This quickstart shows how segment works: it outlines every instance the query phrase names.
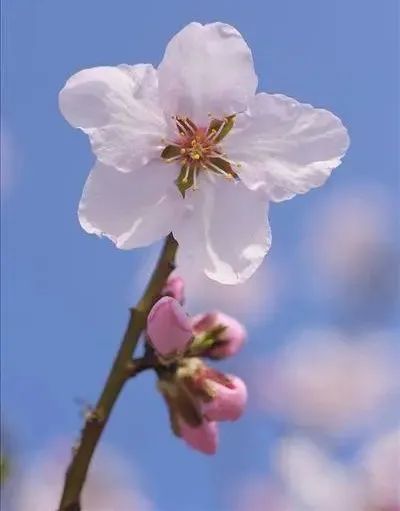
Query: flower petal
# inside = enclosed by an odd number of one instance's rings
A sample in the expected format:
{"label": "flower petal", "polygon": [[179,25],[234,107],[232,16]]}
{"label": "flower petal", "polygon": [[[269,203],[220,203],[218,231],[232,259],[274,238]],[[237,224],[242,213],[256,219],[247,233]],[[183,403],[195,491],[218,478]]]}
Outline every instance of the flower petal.
{"label": "flower petal", "polygon": [[183,420],[181,418],[179,425],[180,433],[184,441],[191,447],[196,450],[205,454],[211,455],[215,454],[218,446],[218,431],[217,424],[214,422],[203,421],[201,425],[197,427],[193,427],[189,425]]}
{"label": "flower petal", "polygon": [[160,355],[165,356],[184,353],[187,346],[193,335],[192,332],[191,322],[179,302],[173,298],[165,296],[160,299],[155,303],[150,312],[147,319],[147,333],[151,343],[154,348]]}
{"label": "flower petal", "polygon": [[81,225],[87,232],[106,236],[114,242],[118,248],[129,249],[150,244],[166,235],[172,230],[173,222],[182,201],[173,181],[175,176],[173,168],[160,161],[150,163],[127,174],[119,172],[113,168],[97,161],[86,182],[79,206],[78,214]]}
{"label": "flower petal", "polygon": [[246,385],[239,377],[232,375],[227,376],[231,383],[231,388],[208,379],[208,383],[211,387],[215,395],[213,399],[203,404],[202,410],[207,420],[214,421],[234,421],[240,418],[246,406],[248,394]]}
{"label": "flower petal", "polygon": [[238,31],[230,25],[219,23],[215,23],[204,25],[197,23],[191,23],[172,38],[168,45],[163,59],[158,69],[159,75],[160,98],[165,111],[173,115],[187,116],[198,123],[206,125],[208,112],[218,118],[244,110],[255,93],[257,86],[257,77],[255,73],[250,49]]}
{"label": "flower petal", "polygon": [[339,118],[326,110],[314,108],[308,104],[303,104],[286,96],[261,93],[255,97],[246,113],[239,115],[232,131],[224,142],[224,149],[230,158],[241,165],[238,172],[241,179],[251,190],[263,186],[271,200],[279,201],[288,199],[297,194],[304,193],[315,187],[322,185],[332,172],[340,163],[349,145],[348,133]]}
{"label": "flower petal", "polygon": [[146,164],[151,158],[159,155],[162,148],[161,140],[166,132],[166,124],[158,100],[158,84],[157,73],[151,65],[140,64],[135,66],[99,67],[83,70],[72,76],[61,91],[59,97],[60,110],[71,125],[80,129],[89,135],[93,150],[100,161],[127,173],[138,166]]}
{"label": "flower petal", "polygon": [[271,244],[271,237],[267,217],[268,206],[263,196],[257,192],[248,190],[242,183],[228,180],[218,176],[213,179],[213,183],[205,176],[201,180],[199,190],[188,192],[185,201],[185,210],[181,222],[176,225],[173,232],[179,244],[177,259],[178,270],[183,277],[196,271],[202,271],[210,278],[224,284],[236,284],[244,281],[252,275],[261,263]]}

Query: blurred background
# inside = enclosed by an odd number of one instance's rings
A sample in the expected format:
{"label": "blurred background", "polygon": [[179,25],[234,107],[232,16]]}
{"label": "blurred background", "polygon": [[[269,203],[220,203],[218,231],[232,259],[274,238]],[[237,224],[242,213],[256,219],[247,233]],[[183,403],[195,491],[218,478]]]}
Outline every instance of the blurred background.
{"label": "blurred background", "polygon": [[335,112],[349,128],[352,144],[348,155],[324,187],[271,208],[270,218],[274,239],[272,249],[261,270],[245,285],[231,289],[203,281],[187,282],[187,308],[192,314],[217,308],[239,317],[248,327],[249,343],[240,355],[221,366],[242,376],[250,386],[249,412],[239,422],[222,427],[221,443],[217,456],[209,458],[189,450],[169,433],[165,407],[155,390],[153,374],[144,374],[125,389],[106,431],[84,497],[84,511],[400,511],[400,381],[399,262],[400,242],[399,187],[399,9],[399,1],[369,2],[358,0],[165,1],[99,0],[2,0],[1,229],[2,503],[4,511],[55,511],[69,451],[79,432],[84,406],[95,403],[127,322],[128,308],[139,296],[160,247],[125,252],[82,231],[77,220],[77,204],[93,159],[85,136],[69,127],[59,113],[56,98],[67,77],[82,68],[108,64],[150,62],[157,65],[171,36],[190,21],[223,21],[237,26],[253,50],[260,90],[283,93]]}

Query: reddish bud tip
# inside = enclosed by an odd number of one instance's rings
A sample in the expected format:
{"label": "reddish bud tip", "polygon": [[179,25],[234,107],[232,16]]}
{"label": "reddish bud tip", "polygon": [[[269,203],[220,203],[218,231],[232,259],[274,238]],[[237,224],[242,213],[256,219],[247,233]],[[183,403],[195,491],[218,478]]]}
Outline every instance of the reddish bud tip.
{"label": "reddish bud tip", "polygon": [[184,283],[183,279],[179,276],[175,275],[171,275],[168,279],[167,282],[162,291],[162,296],[168,296],[174,298],[182,305],[184,301]]}
{"label": "reddish bud tip", "polygon": [[192,448],[205,454],[212,455],[216,453],[218,442],[218,429],[216,423],[204,420],[200,426],[196,427],[192,427],[190,426],[182,420],[180,422],[180,434],[184,441]]}

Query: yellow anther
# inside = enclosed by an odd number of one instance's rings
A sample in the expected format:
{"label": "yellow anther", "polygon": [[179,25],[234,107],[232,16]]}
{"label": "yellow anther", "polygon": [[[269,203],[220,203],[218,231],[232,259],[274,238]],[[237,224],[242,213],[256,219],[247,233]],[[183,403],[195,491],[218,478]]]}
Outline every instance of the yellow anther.
{"label": "yellow anther", "polygon": [[180,153],[183,154],[181,155],[186,154],[186,149],[185,148],[181,148]]}

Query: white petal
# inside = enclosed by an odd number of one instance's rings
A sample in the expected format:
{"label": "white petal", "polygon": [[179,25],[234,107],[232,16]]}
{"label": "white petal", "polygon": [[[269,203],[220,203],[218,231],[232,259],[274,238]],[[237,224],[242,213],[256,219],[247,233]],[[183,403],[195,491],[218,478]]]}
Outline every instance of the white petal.
{"label": "white petal", "polygon": [[282,95],[273,95],[262,93],[255,97],[247,112],[238,116],[234,128],[224,142],[224,149],[230,158],[241,165],[239,174],[243,182],[252,190],[261,186],[265,188],[270,199],[277,201],[288,199],[299,193],[304,193],[315,187],[322,185],[332,172],[340,163],[349,145],[349,139],[347,131],[338,117],[326,110],[314,108],[310,105],[300,103],[295,100]]}
{"label": "white petal", "polygon": [[82,226],[87,232],[106,236],[114,242],[118,248],[129,249],[141,246],[145,246],[163,237],[171,232],[175,218],[179,215],[179,209],[183,202],[173,181],[176,176],[173,168],[162,162],[152,162],[146,166],[137,169],[129,173],[122,173],[113,168],[97,162],[91,172],[85,185],[79,207],[79,219]]}
{"label": "white petal", "polygon": [[257,77],[255,73],[250,49],[238,31],[229,25],[218,23],[203,25],[196,23],[191,23],[172,38],[168,45],[163,59],[158,69],[159,77],[160,97],[165,111],[173,115],[186,115],[196,122],[201,124],[207,122],[207,114],[211,113],[215,118],[245,110],[250,99],[254,96],[257,86]]}
{"label": "white petal", "polygon": [[205,178],[201,182],[198,190],[188,192],[185,202],[186,209],[181,223],[175,227],[173,233],[179,244],[177,259],[178,273],[184,276],[201,270],[210,278],[224,284],[235,284],[243,282],[251,276],[261,263],[271,244],[271,238],[267,216],[268,207],[264,197],[257,192],[248,190],[242,183],[230,181],[218,176],[213,184]]}
{"label": "white petal", "polygon": [[159,105],[157,73],[151,65],[140,64],[135,66],[101,67],[86,69],[72,76],[61,91],[59,97],[60,108],[67,121],[73,126],[81,129],[89,135],[94,152],[99,160],[127,173],[136,167],[146,164],[151,158],[159,155],[162,149],[161,139],[165,136],[166,129],[165,120]]}

